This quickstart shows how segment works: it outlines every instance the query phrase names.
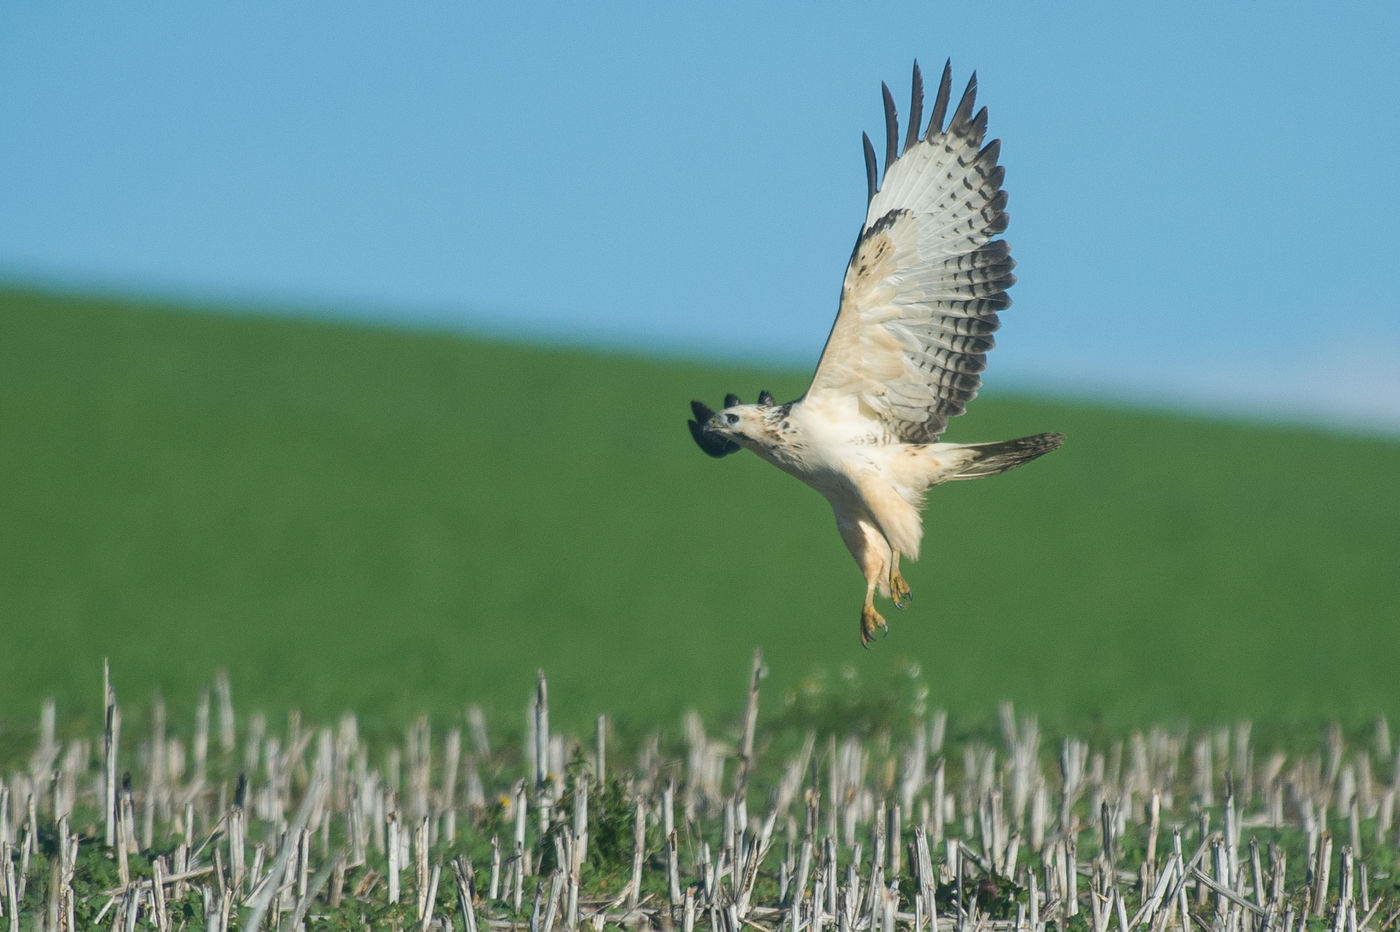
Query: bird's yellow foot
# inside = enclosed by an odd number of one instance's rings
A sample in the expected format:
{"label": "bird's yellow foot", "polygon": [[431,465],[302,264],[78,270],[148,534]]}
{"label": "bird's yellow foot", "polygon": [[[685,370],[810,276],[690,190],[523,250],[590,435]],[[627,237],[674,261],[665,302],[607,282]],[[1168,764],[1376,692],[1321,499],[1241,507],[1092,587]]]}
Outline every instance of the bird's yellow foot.
{"label": "bird's yellow foot", "polygon": [[896,607],[900,609],[906,608],[912,600],[912,593],[907,583],[899,572],[896,571],[892,573],[889,581],[892,599]]}
{"label": "bird's yellow foot", "polygon": [[861,618],[861,639],[863,646],[868,648],[874,639],[877,630],[882,632],[882,637],[889,632],[885,621],[873,607],[868,605],[863,607]]}

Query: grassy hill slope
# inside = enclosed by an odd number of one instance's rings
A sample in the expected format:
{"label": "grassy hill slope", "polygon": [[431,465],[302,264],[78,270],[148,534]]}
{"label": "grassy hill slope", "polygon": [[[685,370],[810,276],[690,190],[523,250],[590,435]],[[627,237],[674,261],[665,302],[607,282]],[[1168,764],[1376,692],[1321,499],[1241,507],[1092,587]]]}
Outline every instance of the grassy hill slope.
{"label": "grassy hill slope", "polygon": [[450,715],[471,700],[514,722],[537,667],[548,671],[555,716],[578,729],[600,710],[651,722],[732,707],[753,647],[764,647],[772,697],[815,678],[875,683],[920,668],[936,703],[968,716],[987,716],[1004,697],[1057,723],[1259,718],[1281,726],[1335,716],[1357,725],[1376,712],[1400,713],[1394,678],[1400,658],[1400,443],[995,396],[981,399],[949,431],[948,440],[997,439],[1051,429],[1069,434],[1064,449],[1008,476],[939,488],[930,496],[924,559],[905,570],[916,597],[908,612],[884,609],[892,634],[872,651],[861,651],[855,634],[863,584],[820,497],[748,455],[715,462],[696,451],[683,425],[690,397],[716,402],[727,390],[795,397],[807,376],[503,345],[440,334],[211,314],[13,291],[0,296],[0,723],[30,721],[43,696],[56,695],[63,715],[96,715],[95,679],[105,656],[129,701],[155,689],[184,702],[225,667],[242,706],[332,715],[346,707],[394,724],[421,710]]}

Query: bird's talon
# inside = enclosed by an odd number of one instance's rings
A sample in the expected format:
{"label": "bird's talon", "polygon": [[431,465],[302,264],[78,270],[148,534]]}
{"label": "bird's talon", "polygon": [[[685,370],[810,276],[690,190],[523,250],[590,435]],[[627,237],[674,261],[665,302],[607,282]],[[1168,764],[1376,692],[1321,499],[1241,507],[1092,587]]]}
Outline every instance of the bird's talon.
{"label": "bird's talon", "polygon": [[862,608],[861,625],[860,633],[862,645],[868,649],[874,640],[876,631],[880,631],[882,638],[888,635],[888,626],[884,619],[871,607],[867,606]]}
{"label": "bird's talon", "polygon": [[902,576],[897,571],[891,575],[889,583],[892,598],[896,607],[901,610],[907,608],[912,599],[912,593],[909,586]]}

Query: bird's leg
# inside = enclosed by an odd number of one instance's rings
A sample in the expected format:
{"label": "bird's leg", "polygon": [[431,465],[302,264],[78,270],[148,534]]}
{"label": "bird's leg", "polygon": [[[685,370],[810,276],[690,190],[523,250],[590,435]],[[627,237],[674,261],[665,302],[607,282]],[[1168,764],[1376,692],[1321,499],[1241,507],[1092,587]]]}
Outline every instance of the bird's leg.
{"label": "bird's leg", "polygon": [[887,634],[888,630],[885,620],[875,609],[873,604],[875,587],[875,582],[869,582],[861,615],[861,629],[860,634],[862,645],[868,648],[874,639],[877,630]]}
{"label": "bird's leg", "polygon": [[889,581],[891,596],[896,607],[900,609],[906,608],[912,600],[912,593],[909,586],[902,576],[899,570],[899,551],[893,551]]}
{"label": "bird's leg", "polygon": [[863,645],[869,647],[877,631],[887,633],[887,624],[874,607],[875,590],[883,588],[889,577],[889,563],[891,548],[872,522],[846,514],[837,508],[837,522],[842,538],[858,564],[867,583],[867,587],[861,614],[860,637]]}

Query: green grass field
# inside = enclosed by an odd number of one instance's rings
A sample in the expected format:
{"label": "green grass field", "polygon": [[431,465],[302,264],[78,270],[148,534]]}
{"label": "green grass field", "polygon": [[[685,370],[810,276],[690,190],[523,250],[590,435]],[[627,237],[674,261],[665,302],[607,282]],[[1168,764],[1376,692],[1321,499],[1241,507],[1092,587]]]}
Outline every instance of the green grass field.
{"label": "green grass field", "polygon": [[916,600],[906,613],[882,606],[892,633],[871,652],[859,649],[856,619],[864,585],[818,495],[748,455],[713,462],[695,449],[684,426],[691,397],[717,402],[724,393],[798,395],[808,374],[499,344],[452,335],[209,313],[16,291],[0,293],[0,728],[31,729],[42,698],[56,696],[63,719],[96,719],[103,657],[129,707],[158,689],[181,709],[225,667],[241,708],[302,709],[322,720],[347,708],[395,730],[421,710],[445,717],[476,701],[502,723],[521,723],[538,667],[548,672],[555,719],[582,732],[599,711],[648,726],[733,708],[755,645],[765,650],[768,698],[799,691],[804,681],[851,679],[850,700],[917,667],[935,703],[960,720],[988,721],[1002,698],[1063,728],[1250,717],[1279,730],[1335,717],[1354,727],[1399,712],[1400,442],[990,394],[951,426],[949,440],[991,440],[1055,429],[1070,437],[1062,450],[1010,475],[936,489],[929,499],[924,559],[906,569]]}

